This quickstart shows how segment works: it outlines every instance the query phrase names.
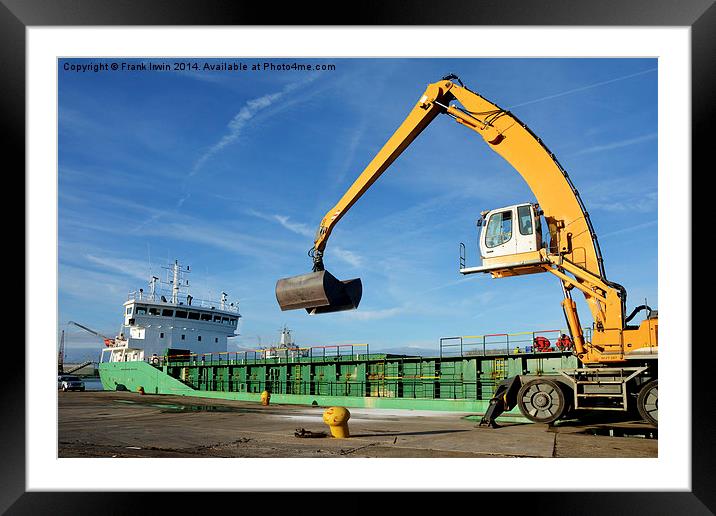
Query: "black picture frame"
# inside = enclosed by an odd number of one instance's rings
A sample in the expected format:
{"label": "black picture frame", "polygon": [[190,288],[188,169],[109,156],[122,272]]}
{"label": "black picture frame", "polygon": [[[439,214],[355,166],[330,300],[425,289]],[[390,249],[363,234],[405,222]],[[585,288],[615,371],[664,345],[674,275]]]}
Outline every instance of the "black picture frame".
{"label": "black picture frame", "polygon": [[[691,28],[692,128],[683,128],[692,134],[692,170],[706,165],[708,129],[713,119],[716,72],[716,7],[713,0],[548,0],[512,2],[497,0],[467,1],[459,0],[396,2],[365,1],[355,3],[350,11],[334,3],[281,3],[280,8],[272,9],[260,3],[211,0],[0,0],[0,103],[3,123],[2,154],[7,164],[14,157],[15,171],[25,167],[25,29],[34,26],[179,25],[426,25],[569,26],[682,26]],[[587,475],[583,492],[513,493],[509,495],[509,508],[523,507],[532,513],[623,514],[713,514],[716,509],[716,461],[714,457],[716,428],[712,419],[715,389],[710,378],[710,360],[703,360],[694,348],[692,352],[692,490],[688,492],[590,492]],[[0,461],[0,510],[10,514],[92,514],[144,512],[154,500],[163,500],[163,494],[138,493],[130,497],[117,492],[25,492],[25,369],[22,363],[4,369],[0,426],[2,457]],[[176,512],[176,506],[188,510],[192,496],[171,492],[172,502],[166,509]],[[684,331],[684,341],[673,345],[691,347],[691,327]],[[479,506],[490,494],[477,493],[473,503]],[[209,503],[207,497],[193,498],[199,504]],[[684,171],[685,180],[691,180],[692,171]],[[576,474],[565,468],[565,476]]]}

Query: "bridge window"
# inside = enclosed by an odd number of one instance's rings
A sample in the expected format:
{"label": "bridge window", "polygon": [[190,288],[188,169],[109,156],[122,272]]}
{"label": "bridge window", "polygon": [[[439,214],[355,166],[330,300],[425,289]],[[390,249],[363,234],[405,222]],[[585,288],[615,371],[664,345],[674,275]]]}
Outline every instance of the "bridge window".
{"label": "bridge window", "polygon": [[177,310],[175,314],[176,317],[179,318],[187,318],[187,312],[182,310]]}
{"label": "bridge window", "polygon": [[210,321],[212,320],[212,316],[211,314],[203,313],[201,315],[201,320],[204,321]]}
{"label": "bridge window", "polygon": [[188,317],[190,319],[199,320],[200,314],[197,312],[189,312]]}
{"label": "bridge window", "polygon": [[221,316],[217,315],[215,315],[214,318],[214,322],[220,322],[221,320]]}
{"label": "bridge window", "polygon": [[132,311],[132,307],[130,306],[131,307],[127,307],[126,312],[127,315],[131,315]]}
{"label": "bridge window", "polygon": [[227,324],[229,323],[229,318],[227,317],[223,317],[222,319],[222,323]]}
{"label": "bridge window", "polygon": [[486,238],[486,246],[489,248],[501,245],[509,241],[512,236],[512,212],[510,210],[493,214],[488,222]]}
{"label": "bridge window", "polygon": [[150,307],[149,310],[149,314],[152,315],[158,316],[160,314],[159,309],[154,307]]}
{"label": "bridge window", "polygon": [[172,317],[174,312],[172,309],[163,309],[162,312],[162,316],[165,316]]}
{"label": "bridge window", "polygon": [[145,315],[146,313],[146,306],[137,306],[136,309],[136,315]]}
{"label": "bridge window", "polygon": [[518,212],[519,228],[520,234],[525,235],[529,235],[533,234],[532,215],[530,206],[521,206],[517,208]]}

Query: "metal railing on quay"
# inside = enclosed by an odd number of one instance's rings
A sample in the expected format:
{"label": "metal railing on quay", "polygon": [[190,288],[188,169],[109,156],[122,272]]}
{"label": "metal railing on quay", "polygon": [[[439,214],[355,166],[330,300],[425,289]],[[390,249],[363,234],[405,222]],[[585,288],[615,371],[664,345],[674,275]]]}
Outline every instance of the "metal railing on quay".
{"label": "metal railing on quay", "polygon": [[[440,338],[439,342],[440,352],[440,357],[455,357],[513,355],[553,352],[572,351],[571,338],[568,342],[562,338],[569,333],[565,330],[558,330],[546,330],[510,333],[504,333],[447,337]],[[586,339],[591,340],[591,328],[583,328]]]}

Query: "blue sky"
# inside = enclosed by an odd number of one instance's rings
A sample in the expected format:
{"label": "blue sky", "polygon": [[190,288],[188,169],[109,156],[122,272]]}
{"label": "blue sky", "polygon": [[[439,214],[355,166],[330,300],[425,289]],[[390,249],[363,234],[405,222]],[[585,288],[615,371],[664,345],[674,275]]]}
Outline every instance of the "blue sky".
{"label": "blue sky", "polygon": [[[657,308],[657,59],[380,59],[270,60],[275,63],[335,63],[334,71],[152,72],[64,72],[64,63],[85,64],[99,60],[60,60],[59,73],[59,288],[58,297],[60,329],[65,329],[67,349],[98,351],[102,343],[65,323],[73,319],[110,336],[118,331],[127,292],[147,287],[150,272],[163,277],[162,267],[176,259],[191,266],[191,293],[196,298],[217,298],[222,290],[241,305],[240,334],[228,349],[251,348],[276,342],[282,324],[290,326],[299,345],[369,343],[372,350],[409,350],[424,354],[436,354],[440,337],[564,328],[558,279],[546,274],[496,280],[484,275],[461,276],[458,272],[458,243],[466,243],[468,265],[478,265],[476,219],[481,211],[535,199],[518,173],[472,133],[444,116],[435,120],[336,226],[325,255],[326,268],[341,280],[361,276],[365,292],[359,310],[311,317],[303,311],[280,312],[274,294],[276,279],[310,271],[308,253],[317,225],[407,115],[428,84],[455,72],[468,87],[518,116],[545,142],[568,172],[580,192],[599,236],[608,279],[624,284],[629,293],[628,310],[645,301]],[[583,324],[592,323],[585,305],[579,304]]]}

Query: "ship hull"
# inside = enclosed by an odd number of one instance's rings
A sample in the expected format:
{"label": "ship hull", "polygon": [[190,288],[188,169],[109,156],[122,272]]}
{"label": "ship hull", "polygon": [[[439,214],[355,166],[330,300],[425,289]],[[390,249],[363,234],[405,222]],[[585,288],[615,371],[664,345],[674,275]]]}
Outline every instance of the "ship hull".
{"label": "ship hull", "polygon": [[[558,369],[573,368],[577,365],[575,356],[565,352],[552,352],[494,356],[444,357],[417,357],[377,355],[324,358],[303,358],[288,362],[277,359],[251,360],[219,360],[206,362],[172,361],[154,365],[143,361],[101,363],[98,367],[104,390],[142,391],[147,394],[166,394],[261,403],[261,393],[265,390],[271,391],[271,403],[385,409],[403,409],[466,412],[483,415],[497,386],[504,378],[520,374],[558,374]],[[504,414],[503,418],[523,419],[517,408]]]}

